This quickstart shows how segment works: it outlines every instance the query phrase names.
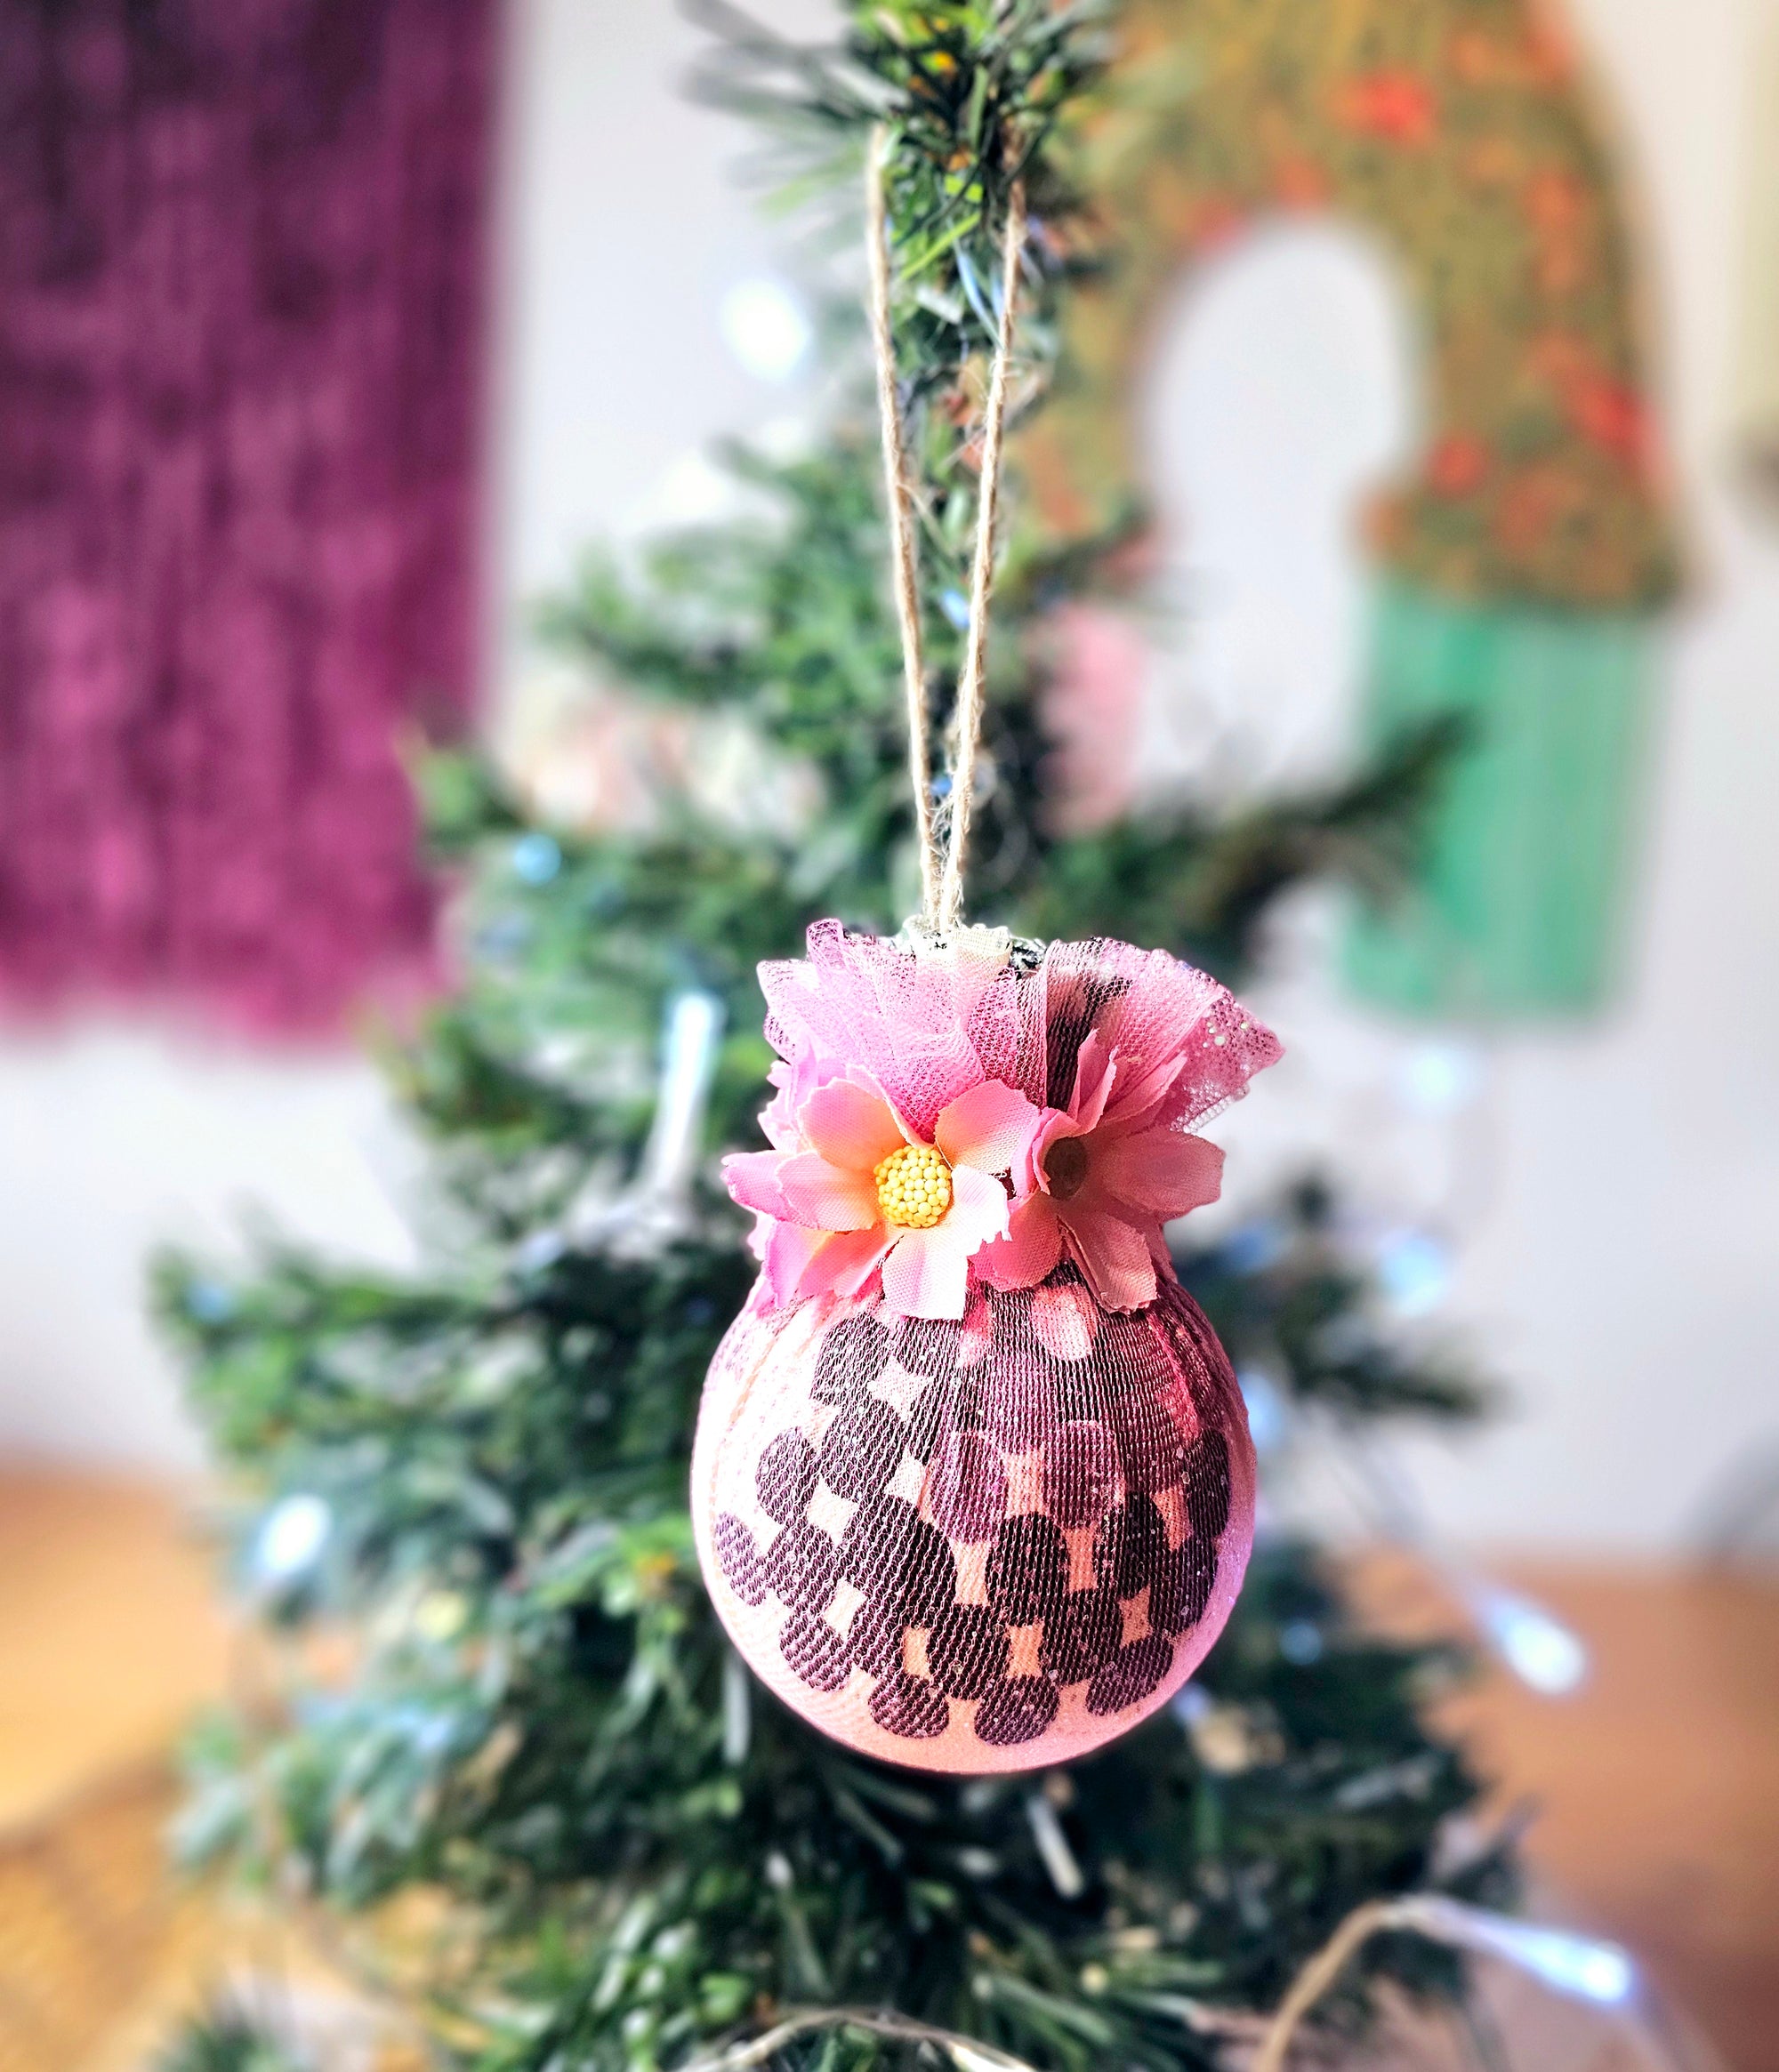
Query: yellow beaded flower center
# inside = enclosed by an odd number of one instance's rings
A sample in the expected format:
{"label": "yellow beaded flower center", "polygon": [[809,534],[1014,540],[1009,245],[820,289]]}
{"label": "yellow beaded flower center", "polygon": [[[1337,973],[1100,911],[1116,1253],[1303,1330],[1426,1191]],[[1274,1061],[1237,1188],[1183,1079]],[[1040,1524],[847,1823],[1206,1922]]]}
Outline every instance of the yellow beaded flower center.
{"label": "yellow beaded flower center", "polygon": [[873,1169],[879,1205],[887,1224],[922,1230],[938,1225],[952,1204],[953,1190],[949,1166],[938,1150],[924,1144],[906,1144],[885,1158]]}

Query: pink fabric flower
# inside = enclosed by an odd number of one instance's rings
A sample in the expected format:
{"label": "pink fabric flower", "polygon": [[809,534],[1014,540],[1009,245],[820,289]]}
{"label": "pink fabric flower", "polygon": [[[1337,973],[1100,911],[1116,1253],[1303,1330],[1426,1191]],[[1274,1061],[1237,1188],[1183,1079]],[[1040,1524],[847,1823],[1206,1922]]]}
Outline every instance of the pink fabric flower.
{"label": "pink fabric flower", "polygon": [[[1008,1236],[978,1256],[975,1271],[994,1287],[1022,1288],[1039,1284],[1067,1255],[1080,1266],[1099,1304],[1116,1310],[1135,1310],[1155,1298],[1158,1272],[1172,1273],[1162,1229],[1167,1221],[1218,1199],[1223,1152],[1189,1129],[1244,1091],[1250,1075],[1276,1059],[1281,1046],[1217,981],[1166,954],[1104,942],[1052,945],[1028,985],[1027,1019],[1042,1032],[1050,1099],[1015,1185]],[[1069,1089],[1059,1106],[1059,1084]]]}
{"label": "pink fabric flower", "polygon": [[1047,1110],[1032,1138],[1010,1216],[1008,1235],[986,1249],[976,1264],[983,1278],[1002,1289],[1031,1287],[1044,1280],[1067,1253],[1080,1265],[1097,1298],[1108,1308],[1130,1311],[1155,1299],[1157,1260],[1166,1259],[1163,1224],[1218,1198],[1224,1154],[1218,1146],[1155,1120],[1173,1077],[1168,1066],[1148,1070],[1105,1048],[1096,1032],[1081,1047],[1073,1096],[1067,1110]]}
{"label": "pink fabric flower", "polygon": [[774,1078],[802,1092],[813,1080],[863,1067],[914,1131],[930,1141],[941,1109],[986,1077],[1020,1085],[1017,989],[1007,959],[1007,938],[989,930],[963,929],[942,950],[919,954],[892,941],[849,934],[830,920],[808,929],[808,959],[763,963],[759,973],[767,1004],[765,1035],[791,1066],[790,1079]]}
{"label": "pink fabric flower", "polygon": [[1072,602],[1055,610],[1043,625],[1050,646],[1051,671],[1043,696],[1043,716],[1054,744],[1050,770],[1051,818],[1060,833],[1084,832],[1105,825],[1128,808],[1138,776],[1138,740],[1148,650],[1139,630],[1129,619],[1098,604]]}
{"label": "pink fabric flower", "polygon": [[[999,1080],[983,1079],[940,1109],[930,1141],[913,1130],[870,1073],[854,1066],[790,1100],[801,1073],[792,1072],[769,1112],[775,1142],[794,1129],[794,1142],[769,1152],[732,1155],[724,1160],[725,1177],[734,1198],[765,1218],[755,1233],[768,1282],[777,1305],[822,1292],[852,1297],[880,1272],[885,1304],[903,1315],[960,1320],[964,1313],[970,1261],[985,1244],[1008,1233],[1009,1195],[999,1174],[1024,1169],[1040,1112],[1024,1095]],[[893,1220],[886,1207],[896,1166],[922,1177],[937,1206],[915,1221]],[[896,1157],[911,1146],[929,1154],[911,1164]]]}

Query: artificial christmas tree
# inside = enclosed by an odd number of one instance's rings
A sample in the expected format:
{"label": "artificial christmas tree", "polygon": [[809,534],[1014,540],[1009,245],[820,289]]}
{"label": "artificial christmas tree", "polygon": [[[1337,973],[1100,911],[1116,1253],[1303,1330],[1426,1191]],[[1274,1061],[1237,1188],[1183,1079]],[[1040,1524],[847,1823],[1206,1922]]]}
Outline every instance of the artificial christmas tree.
{"label": "artificial christmas tree", "polygon": [[[921,848],[907,786],[907,704],[936,726],[961,654],[978,508],[982,367],[1006,316],[992,288],[1017,185],[1030,200],[1032,266],[1010,384],[1015,415],[1040,409],[1057,303],[1091,248],[1067,175],[1069,125],[1096,72],[1090,12],[1022,0],[858,4],[841,52],[796,51],[725,16],[718,87],[775,122],[806,191],[851,197],[867,137],[879,134],[899,398],[920,533],[914,615],[923,662],[906,680],[871,434],[843,417],[807,459],[733,463],[776,511],[670,540],[630,574],[596,565],[551,629],[632,698],[725,716],[816,801],[798,815],[666,791],[640,828],[542,824],[515,787],[475,759],[437,759],[423,773],[439,852],[460,873],[461,986],[391,1066],[437,1156],[439,1236],[430,1271],[401,1281],[276,1251],[246,1279],[169,1260],[159,1281],[163,1313],[191,1355],[194,1399],[253,1505],[240,1521],[241,1554],[275,1625],[353,1635],[349,1668],[297,1686],[278,1715],[217,1723],[199,1737],[186,1838],[193,1857],[254,1867],[339,1916],[424,1891],[447,1925],[410,2002],[429,2019],[438,2060],[497,2072],[638,2072],[692,2063],[732,2035],[779,2034],[772,2061],[802,2068],[934,2060],[922,2024],[963,2064],[972,2037],[1036,2067],[1208,2068],[1358,1902],[1413,1891],[1499,1899],[1511,1883],[1502,1851],[1453,1828],[1478,1786],[1417,1709],[1453,1658],[1387,1645],[1357,1632],[1308,1549],[1263,1539],[1228,1626],[1181,1699],[1092,1759],[1031,1777],[927,1777],[837,1747],[753,1686],[712,1613],[695,1561],[687,1483],[698,1385],[752,1278],[742,1225],[714,1184],[714,1153],[748,1148],[767,1064],[753,966],[793,952],[816,916],[887,933],[919,899]],[[1133,936],[1236,980],[1252,965],[1273,896],[1318,871],[1385,879],[1405,856],[1447,737],[1423,734],[1328,794],[1217,810],[1166,799],[1083,832],[1046,819],[1045,626],[1063,603],[1115,585],[1118,538],[1041,542],[1018,527],[1006,527],[996,636],[985,658],[972,898],[1034,936]],[[1347,1417],[1473,1414],[1476,1391],[1393,1350],[1317,1186],[1305,1185],[1265,1225],[1177,1255],[1233,1358]],[[1460,1989],[1455,1960],[1422,1938],[1378,1942],[1373,1966],[1431,1992]]]}

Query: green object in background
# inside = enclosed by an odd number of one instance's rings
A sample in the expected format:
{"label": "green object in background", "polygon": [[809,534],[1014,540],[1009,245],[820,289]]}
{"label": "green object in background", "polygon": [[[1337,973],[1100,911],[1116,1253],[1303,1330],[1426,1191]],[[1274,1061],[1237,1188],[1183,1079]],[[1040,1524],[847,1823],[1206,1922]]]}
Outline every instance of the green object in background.
{"label": "green object in background", "polygon": [[1606,1003],[1617,980],[1651,692],[1656,621],[1648,613],[1566,611],[1510,604],[1458,604],[1393,581],[1381,587],[1375,609],[1367,741],[1372,744],[1445,711],[1461,715],[1471,729],[1436,810],[1428,854],[1413,884],[1389,906],[1363,911],[1349,934],[1345,965],[1350,987],[1369,1002],[1414,1014],[1488,1020],[1588,1013]]}

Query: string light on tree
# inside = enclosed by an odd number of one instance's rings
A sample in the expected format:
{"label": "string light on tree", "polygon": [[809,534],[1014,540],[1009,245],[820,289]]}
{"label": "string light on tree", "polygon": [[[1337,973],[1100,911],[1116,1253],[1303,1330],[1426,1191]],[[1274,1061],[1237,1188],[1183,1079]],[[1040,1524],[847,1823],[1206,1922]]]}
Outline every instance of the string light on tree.
{"label": "string light on tree", "polygon": [[767,277],[739,281],[725,293],[719,309],[719,325],[726,344],[746,372],[760,380],[777,384],[790,380],[806,362],[813,341],[812,327],[798,300],[783,283]]}

